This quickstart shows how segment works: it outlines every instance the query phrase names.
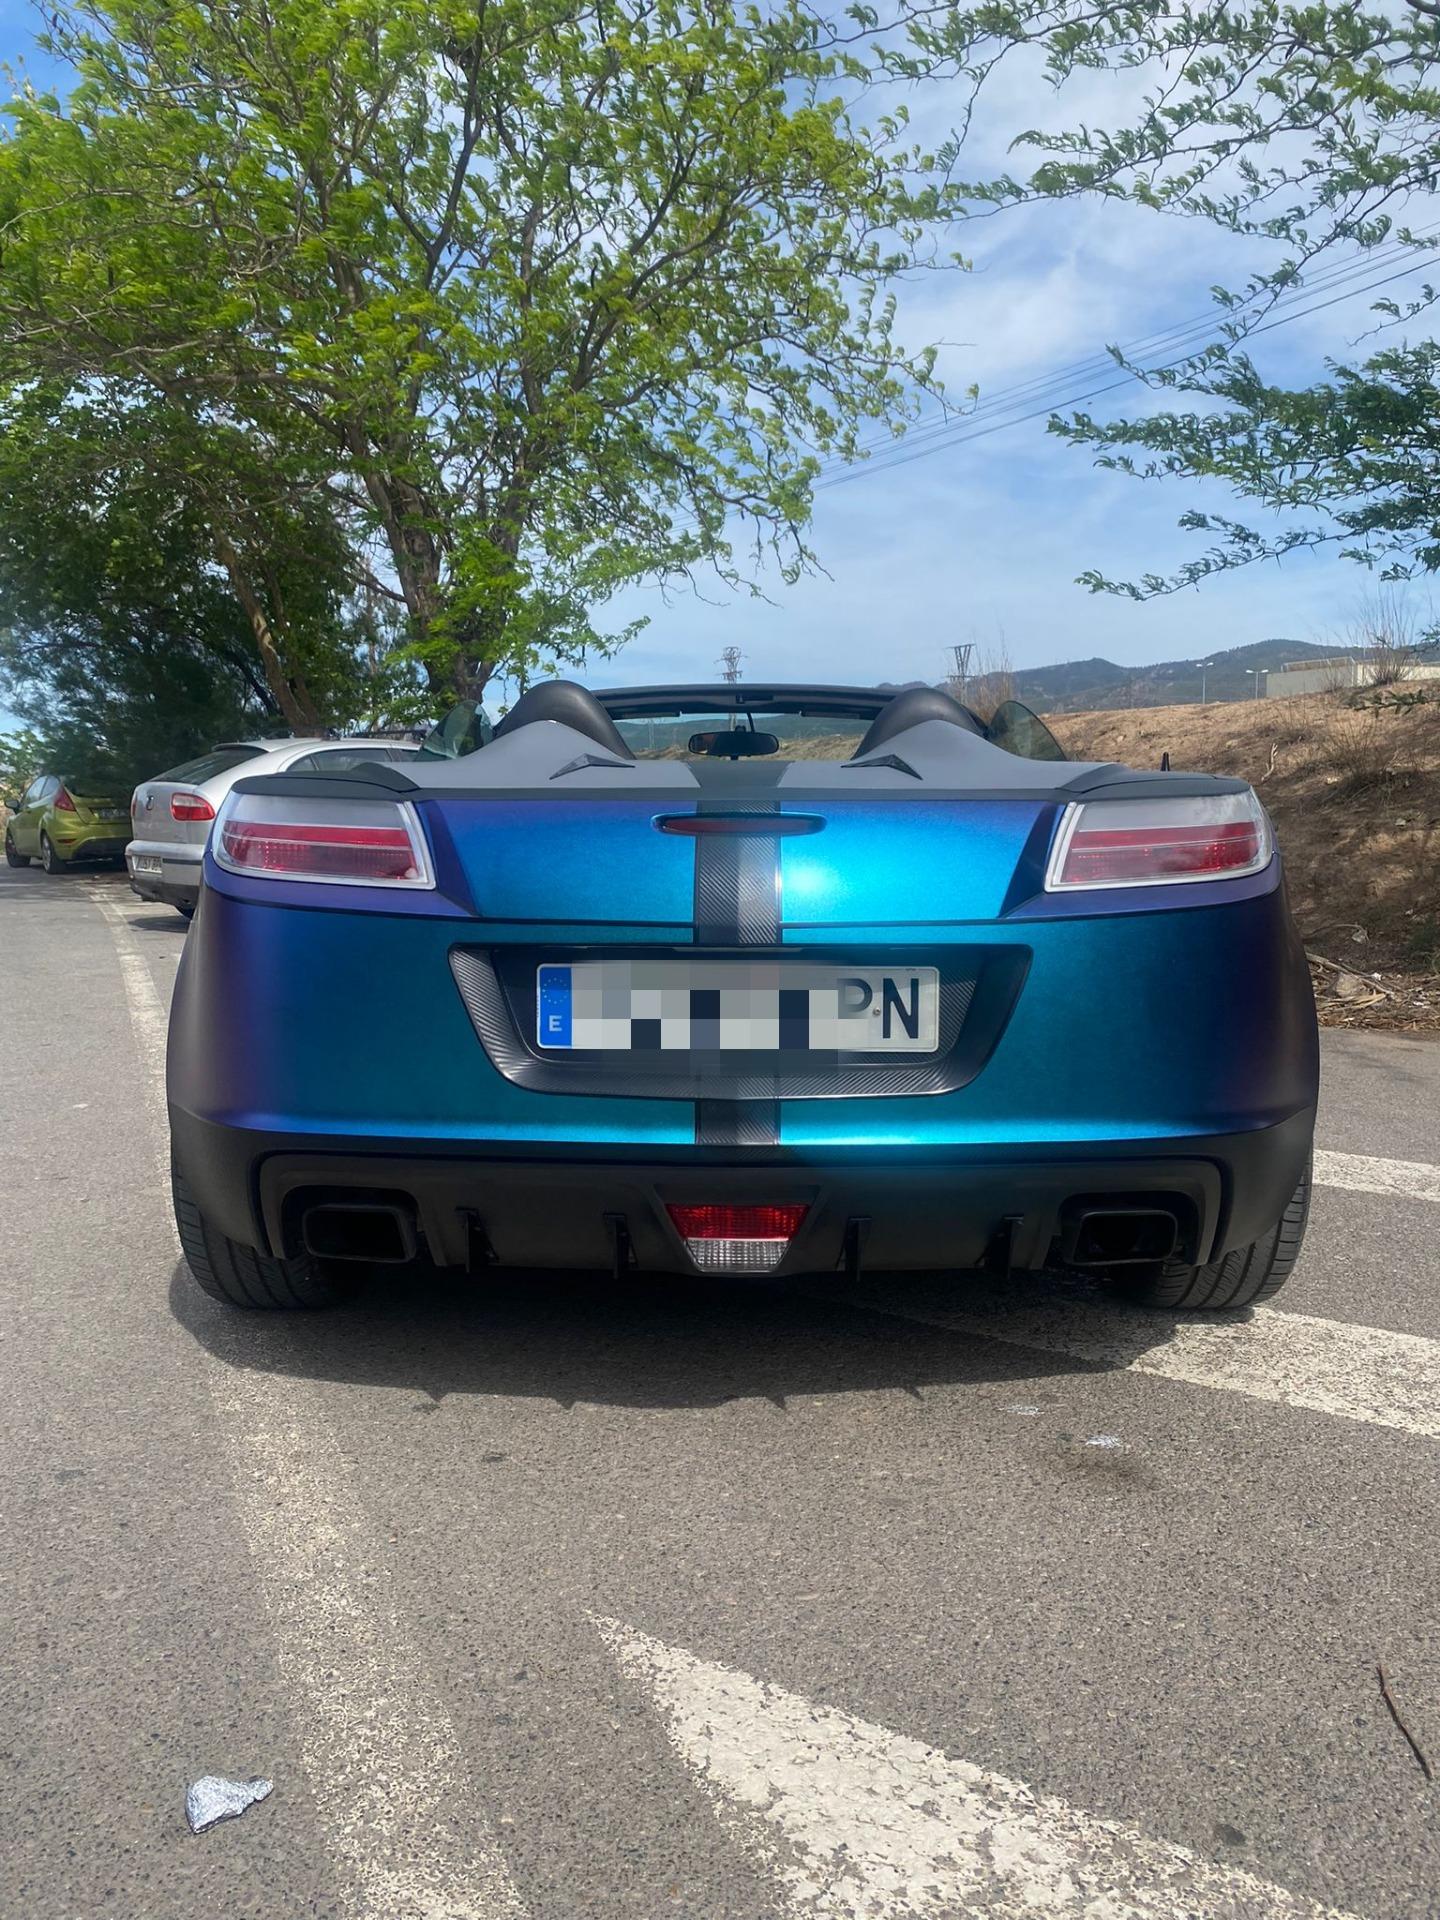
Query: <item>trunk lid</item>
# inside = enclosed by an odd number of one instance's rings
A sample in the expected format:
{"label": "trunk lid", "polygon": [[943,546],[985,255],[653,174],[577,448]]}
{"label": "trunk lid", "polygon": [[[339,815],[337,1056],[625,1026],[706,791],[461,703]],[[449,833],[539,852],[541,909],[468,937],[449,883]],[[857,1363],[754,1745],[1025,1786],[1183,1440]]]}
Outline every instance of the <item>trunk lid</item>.
{"label": "trunk lid", "polygon": [[170,804],[177,795],[200,795],[216,810],[232,779],[243,772],[263,772],[266,756],[262,748],[241,744],[220,748],[141,783],[135,789],[131,808],[134,838],[164,845],[205,847],[213,820],[175,820]]}
{"label": "trunk lid", "polygon": [[77,819],[83,824],[113,824],[119,827],[129,820],[129,810],[123,797],[109,792],[93,783],[63,781],[63,789],[70,797]]}
{"label": "trunk lid", "polygon": [[[816,825],[796,837],[726,833],[724,807],[698,807],[693,795],[657,794],[648,798],[505,799],[456,794],[417,796],[433,838],[450,842],[482,920],[561,926],[619,925],[670,929],[707,945],[749,944],[768,922],[773,938],[804,939],[806,929],[924,927],[993,919],[1038,886],[1059,804],[1035,798],[866,798],[737,805],[730,811],[801,816]],[[657,820],[717,813],[714,829],[698,837],[658,829]]]}

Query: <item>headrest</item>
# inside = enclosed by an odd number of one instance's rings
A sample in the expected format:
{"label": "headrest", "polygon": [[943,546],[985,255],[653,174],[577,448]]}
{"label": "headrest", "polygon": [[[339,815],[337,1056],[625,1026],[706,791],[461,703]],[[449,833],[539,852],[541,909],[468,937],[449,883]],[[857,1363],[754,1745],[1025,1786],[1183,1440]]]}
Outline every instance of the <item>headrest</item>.
{"label": "headrest", "polygon": [[934,688],[916,687],[897,693],[871,723],[853,757],[858,760],[913,727],[927,721],[942,720],[983,737],[983,730],[971,714],[948,694]]}
{"label": "headrest", "polygon": [[495,728],[494,737],[498,738],[536,721],[555,721],[585,735],[613,754],[628,759],[631,753],[611,718],[594,694],[578,683],[563,679],[540,683],[525,691]]}

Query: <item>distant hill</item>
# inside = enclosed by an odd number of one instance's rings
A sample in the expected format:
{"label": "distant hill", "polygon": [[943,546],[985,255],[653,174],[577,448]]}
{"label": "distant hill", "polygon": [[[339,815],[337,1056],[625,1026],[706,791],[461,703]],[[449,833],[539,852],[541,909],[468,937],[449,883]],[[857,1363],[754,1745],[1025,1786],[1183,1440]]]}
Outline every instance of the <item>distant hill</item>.
{"label": "distant hill", "polygon": [[[1200,699],[1201,675],[1193,657],[1130,668],[1100,657],[1036,668],[1015,669],[1011,675],[1016,696],[1038,712],[1075,712],[1181,704]],[[1335,647],[1277,638],[1207,654],[1210,664],[1205,675],[1206,701],[1230,701],[1254,696],[1254,681],[1246,668],[1272,671],[1296,659],[1333,657]]]}

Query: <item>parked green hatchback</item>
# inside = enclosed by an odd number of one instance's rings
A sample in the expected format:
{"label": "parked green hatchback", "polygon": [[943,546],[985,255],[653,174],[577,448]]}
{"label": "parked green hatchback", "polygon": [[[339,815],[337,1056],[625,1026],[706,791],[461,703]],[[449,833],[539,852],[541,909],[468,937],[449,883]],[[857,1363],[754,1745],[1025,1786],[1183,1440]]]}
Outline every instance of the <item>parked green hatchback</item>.
{"label": "parked green hatchback", "polygon": [[124,799],[97,789],[98,783],[43,773],[30,783],[5,829],[5,856],[10,867],[24,867],[37,858],[47,873],[59,872],[73,862],[121,860],[130,834],[129,810]]}

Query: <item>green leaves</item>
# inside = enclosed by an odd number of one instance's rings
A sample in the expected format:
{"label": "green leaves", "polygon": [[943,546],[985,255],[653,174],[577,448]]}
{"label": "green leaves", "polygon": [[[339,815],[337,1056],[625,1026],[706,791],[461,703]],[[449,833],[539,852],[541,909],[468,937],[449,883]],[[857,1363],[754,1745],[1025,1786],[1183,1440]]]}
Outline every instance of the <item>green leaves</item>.
{"label": "green leaves", "polygon": [[1144,74],[1150,91],[1127,126],[1023,134],[1011,152],[1036,156],[1034,167],[959,188],[972,204],[1001,207],[1039,198],[1096,195],[1266,238],[1285,250],[1272,269],[1219,299],[1214,342],[1176,364],[1129,366],[1150,388],[1218,403],[1212,410],[1156,412],[1132,421],[1052,420],[1051,431],[1091,451],[1100,465],[1145,478],[1220,479],[1265,514],[1265,533],[1215,515],[1187,514],[1181,527],[1215,537],[1203,555],[1171,576],[1116,583],[1090,572],[1082,584],[1143,599],[1258,560],[1328,543],[1391,580],[1440,568],[1440,438],[1436,438],[1440,348],[1427,334],[1436,297],[1427,286],[1403,306],[1383,297],[1374,309],[1382,325],[1404,326],[1403,338],[1299,391],[1263,381],[1245,347],[1275,317],[1274,308],[1339,247],[1362,256],[1378,250],[1372,279],[1426,263],[1440,243],[1432,199],[1440,171],[1440,13],[1425,0],[1378,12],[1347,4],[1288,5],[1272,0],[1175,8],[1158,0],[1092,6],[1081,0],[1008,0],[916,20],[917,58],[958,69],[978,91],[1011,52],[1039,46],[1056,87],[1093,70]]}
{"label": "green leaves", "polygon": [[789,3],[759,12],[713,0],[486,0],[229,0],[205,9],[123,0],[61,14],[53,37],[81,78],[69,107],[30,105],[0,152],[0,383],[38,377],[151,395],[205,433],[230,434],[278,479],[268,490],[290,512],[323,512],[353,581],[380,576],[404,599],[407,650],[440,700],[477,694],[491,674],[608,647],[596,610],[633,579],[683,580],[700,564],[740,580],[727,529],[736,524],[791,571],[808,562],[803,536],[817,456],[851,448],[862,423],[899,420],[932,364],[899,348],[882,288],[916,253],[942,202],[914,170],[901,113],[867,133],[840,104],[855,62],[820,16]]}

